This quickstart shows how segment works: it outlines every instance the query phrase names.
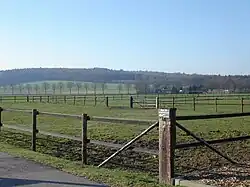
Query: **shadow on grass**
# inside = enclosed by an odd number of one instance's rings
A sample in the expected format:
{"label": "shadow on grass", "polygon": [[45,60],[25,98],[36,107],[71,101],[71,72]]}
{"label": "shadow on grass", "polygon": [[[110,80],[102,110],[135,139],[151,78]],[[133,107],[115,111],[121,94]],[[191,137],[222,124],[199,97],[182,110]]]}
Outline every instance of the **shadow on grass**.
{"label": "shadow on grass", "polygon": [[[39,135],[37,138],[37,151],[42,153],[61,158],[64,158],[73,161],[81,161],[81,142],[77,141],[56,138],[49,136],[45,136]],[[145,171],[152,174],[153,173],[157,174],[158,170],[157,163],[158,160],[152,159],[153,157],[150,155],[137,153],[130,150],[126,150],[128,151],[123,152],[119,155],[106,164],[105,167],[110,168],[119,168],[128,170],[139,171]],[[16,132],[8,131],[1,131],[0,141],[19,147],[27,149],[30,149],[31,145],[31,137],[29,134],[25,134]],[[112,149],[102,146],[96,146],[92,144],[88,144],[88,164],[97,166],[108,157],[114,153],[117,149]]]}
{"label": "shadow on grass", "polygon": [[[222,168],[229,163],[208,149],[203,147],[198,147],[196,148],[185,149],[176,151],[175,166],[175,171],[176,175],[188,176],[190,179],[195,180],[216,177],[230,177],[230,175],[211,173],[215,168]],[[142,171],[150,174],[154,176],[158,176],[158,158],[151,155],[141,153],[141,154],[134,152],[131,150],[126,150],[113,159],[104,166],[107,168],[118,168],[133,171]],[[49,136],[45,136],[39,135],[37,141],[37,151],[54,156],[74,161],[81,161],[81,142],[56,138]],[[241,142],[221,145],[216,146],[223,152],[224,152],[234,159],[245,163],[249,162],[249,157],[245,156],[250,153],[250,148],[246,141]],[[2,131],[0,134],[0,140],[9,144],[23,148],[29,149],[31,145],[31,136],[28,134],[18,133],[10,131]],[[97,166],[99,164],[115,152],[117,150],[101,146],[96,146],[92,144],[88,144],[88,164]],[[242,181],[244,177],[239,176],[238,179]],[[152,142],[152,146],[156,146],[155,142]],[[135,145],[140,146],[140,142]],[[203,175],[197,175],[199,174],[205,174]]]}

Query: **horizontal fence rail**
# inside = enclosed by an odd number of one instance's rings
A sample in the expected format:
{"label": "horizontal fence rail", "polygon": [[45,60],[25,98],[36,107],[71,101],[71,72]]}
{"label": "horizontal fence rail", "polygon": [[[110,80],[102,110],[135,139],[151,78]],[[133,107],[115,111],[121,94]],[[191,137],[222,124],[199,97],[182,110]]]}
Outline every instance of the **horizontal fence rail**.
{"label": "horizontal fence rail", "polygon": [[90,120],[93,121],[108,122],[121,123],[136,124],[143,124],[147,125],[151,123],[153,123],[156,121],[154,120],[147,120],[133,119],[117,118],[105,117],[101,117],[94,116],[90,117]]}
{"label": "horizontal fence rail", "polygon": [[177,115],[176,120],[194,120],[209,119],[213,119],[228,118],[239,117],[250,116],[250,112],[247,112],[243,113],[237,113],[221,114],[217,114],[201,115],[185,116],[178,116]]}

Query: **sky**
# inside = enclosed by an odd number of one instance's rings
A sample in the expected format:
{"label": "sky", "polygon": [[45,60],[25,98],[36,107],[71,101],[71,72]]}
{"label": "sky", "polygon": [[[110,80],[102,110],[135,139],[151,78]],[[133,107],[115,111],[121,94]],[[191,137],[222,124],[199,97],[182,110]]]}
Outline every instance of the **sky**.
{"label": "sky", "polygon": [[85,68],[100,67],[115,69],[194,73],[203,74],[250,74],[250,0],[245,0],[0,0],[0,69],[43,67]]}

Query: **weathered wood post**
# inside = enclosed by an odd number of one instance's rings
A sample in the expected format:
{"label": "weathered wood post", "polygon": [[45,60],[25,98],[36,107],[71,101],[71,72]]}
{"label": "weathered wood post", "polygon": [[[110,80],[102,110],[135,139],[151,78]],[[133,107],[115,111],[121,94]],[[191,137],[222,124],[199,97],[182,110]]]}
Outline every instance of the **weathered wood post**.
{"label": "weathered wood post", "polygon": [[195,112],[196,108],[196,100],[194,96],[193,98],[193,109]]}
{"label": "weathered wood post", "polygon": [[175,97],[173,97],[172,100],[172,108],[175,108]]}
{"label": "weathered wood post", "polygon": [[216,96],[215,101],[215,109],[217,113],[218,110],[218,98]]}
{"label": "weathered wood post", "polygon": [[3,126],[2,121],[2,115],[3,109],[4,108],[0,107],[0,133],[1,131],[1,127]]}
{"label": "weathered wood post", "polygon": [[76,96],[73,96],[73,103],[75,106],[76,102]]}
{"label": "weathered wood post", "polygon": [[82,157],[82,165],[87,164],[87,145],[88,141],[87,136],[87,122],[88,118],[87,114],[82,114],[82,147],[81,151],[82,155],[81,153]]}
{"label": "weathered wood post", "polygon": [[86,105],[86,96],[84,96],[84,105]]}
{"label": "weathered wood post", "polygon": [[36,151],[36,134],[38,133],[37,126],[37,119],[38,111],[35,109],[33,109],[32,112],[32,150],[35,151]]}
{"label": "weathered wood post", "polygon": [[50,96],[48,94],[47,99],[48,104],[50,101]]}
{"label": "weathered wood post", "polygon": [[107,95],[105,102],[106,102],[106,107],[109,107],[109,99]]}
{"label": "weathered wood post", "polygon": [[64,102],[66,105],[67,100],[66,95],[64,97]]}
{"label": "weathered wood post", "polygon": [[42,101],[42,96],[40,96],[40,104]]}
{"label": "weathered wood post", "polygon": [[134,101],[133,96],[130,96],[130,108],[133,108],[133,105]]}
{"label": "weathered wood post", "polygon": [[97,96],[95,96],[94,99],[94,106],[98,105],[97,104]]}
{"label": "weathered wood post", "polygon": [[158,110],[159,120],[159,182],[164,184],[168,184],[172,185],[173,184],[174,172],[174,157],[175,153],[176,135],[176,111],[175,107],[170,109],[160,109]]}
{"label": "weathered wood post", "polygon": [[29,102],[29,96],[27,96],[27,102]]}
{"label": "weathered wood post", "polygon": [[243,114],[244,110],[244,98],[241,98],[241,111]]}
{"label": "weathered wood post", "polygon": [[159,97],[156,97],[156,109],[159,109],[160,105],[159,107]]}

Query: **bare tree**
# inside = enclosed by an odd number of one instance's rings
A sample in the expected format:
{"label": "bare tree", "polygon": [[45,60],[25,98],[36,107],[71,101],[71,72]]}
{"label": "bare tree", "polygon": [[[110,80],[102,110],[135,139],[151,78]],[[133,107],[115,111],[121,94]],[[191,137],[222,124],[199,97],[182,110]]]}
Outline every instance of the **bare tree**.
{"label": "bare tree", "polygon": [[107,89],[107,84],[103,82],[102,84],[101,82],[101,87],[103,95],[105,94],[105,89]]}
{"label": "bare tree", "polygon": [[57,87],[59,88],[60,92],[61,95],[62,93],[62,91],[64,87],[64,83],[62,82],[58,82]]}
{"label": "bare tree", "polygon": [[57,87],[56,83],[52,83],[52,87],[53,93],[54,95],[56,93],[56,89]]}
{"label": "bare tree", "polygon": [[67,85],[68,90],[69,88],[70,94],[72,93],[72,89],[74,85],[74,83],[72,82],[68,82]]}
{"label": "bare tree", "polygon": [[84,85],[83,86],[85,90],[85,94],[87,95],[88,94],[89,84],[88,83],[84,83]]}
{"label": "bare tree", "polygon": [[37,96],[39,89],[40,88],[38,84],[34,84],[34,89],[36,93]]}
{"label": "bare tree", "polygon": [[80,90],[82,87],[82,83],[81,82],[77,82],[76,85],[78,93],[78,96],[80,94]]}
{"label": "bare tree", "polygon": [[23,89],[23,85],[21,84],[18,85],[19,91],[19,93],[22,94]]}
{"label": "bare tree", "polygon": [[50,86],[51,85],[47,82],[44,82],[42,86],[45,94],[46,95],[48,90]]}
{"label": "bare tree", "polygon": [[12,95],[14,95],[14,93],[15,85],[11,84],[10,86]]}
{"label": "bare tree", "polygon": [[130,83],[126,83],[128,84],[125,84],[126,90],[127,88],[127,94],[130,94],[131,88],[132,90],[132,85]]}
{"label": "bare tree", "polygon": [[26,84],[25,87],[27,91],[28,94],[30,94],[32,89],[32,86],[30,84]]}
{"label": "bare tree", "polygon": [[94,95],[96,95],[97,88],[97,84],[96,83],[92,83],[92,87],[94,91]]}
{"label": "bare tree", "polygon": [[6,92],[8,88],[5,84],[3,87],[4,94],[5,92],[6,94]]}
{"label": "bare tree", "polygon": [[121,83],[119,83],[117,87],[119,94],[121,94],[121,92],[123,89],[123,84]]}

